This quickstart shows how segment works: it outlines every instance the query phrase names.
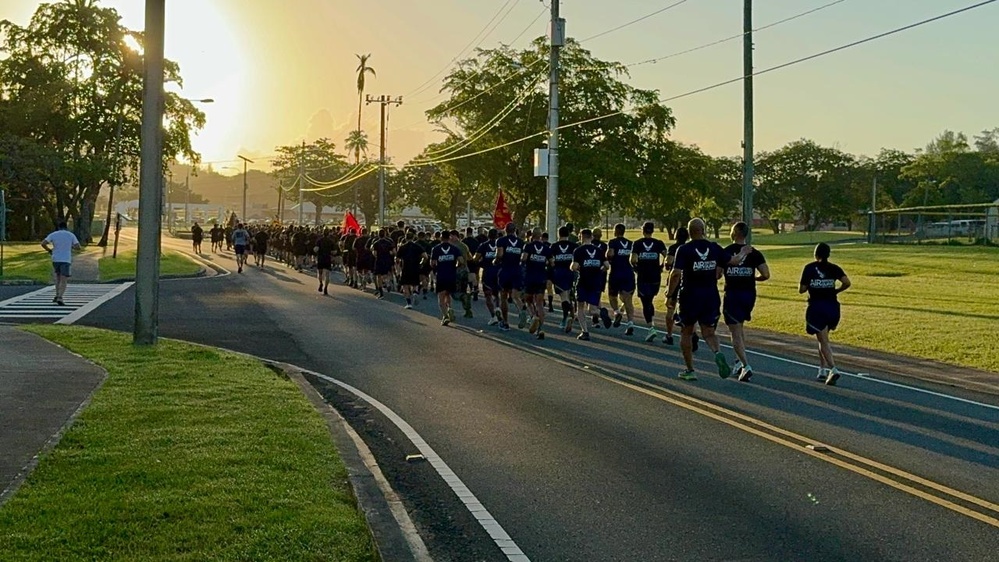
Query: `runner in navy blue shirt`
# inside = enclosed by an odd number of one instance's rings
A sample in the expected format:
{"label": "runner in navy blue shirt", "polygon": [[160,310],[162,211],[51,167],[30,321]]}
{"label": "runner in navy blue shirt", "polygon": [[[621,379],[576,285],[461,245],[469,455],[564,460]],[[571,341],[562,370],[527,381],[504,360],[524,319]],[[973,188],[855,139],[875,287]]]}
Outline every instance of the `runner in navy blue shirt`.
{"label": "runner in navy blue shirt", "polygon": [[[674,344],[673,332],[676,319],[677,293],[679,287],[671,289],[667,285],[666,306],[666,333],[663,339],[663,343],[670,345]],[[689,234],[686,227],[678,227],[674,235],[674,243],[668,246],[664,268],[668,277],[672,271],[677,250],[689,240]],[[696,353],[697,349],[698,336],[695,330],[693,337],[693,349]]]}
{"label": "runner in navy blue shirt", "polygon": [[441,323],[445,326],[455,319],[452,307],[452,295],[457,289],[457,270],[464,262],[462,251],[459,247],[451,244],[447,238],[442,238],[442,242],[434,247],[430,254],[431,266],[434,270],[436,275],[436,290],[442,317]]}
{"label": "runner in navy blue shirt", "polygon": [[485,241],[480,242],[473,259],[480,265],[481,281],[486,303],[490,316],[489,325],[495,325],[503,321],[500,309],[496,307],[495,299],[500,295],[498,283],[498,264],[496,263],[498,230],[492,227],[489,232]]}
{"label": "runner in navy blue shirt", "polygon": [[682,328],[681,347],[686,367],[678,376],[685,380],[697,380],[693,368],[693,336],[695,327],[699,324],[704,339],[714,353],[719,376],[726,379],[731,373],[731,368],[722,352],[715,331],[720,316],[721,302],[717,284],[726,265],[736,264],[753,250],[748,244],[735,256],[730,256],[719,244],[705,240],[705,226],[703,220],[696,218],[689,221],[688,228],[691,241],[678,248],[670,281],[670,290],[678,286],[679,316]]}
{"label": "runner in navy blue shirt", "polygon": [[659,293],[662,281],[663,259],[667,249],[665,243],[653,237],[655,225],[651,221],[643,224],[643,237],[634,243],[633,250],[631,254],[631,262],[637,274],[637,292],[642,305],[644,318],[648,328],[648,333],[644,341],[653,342],[657,334],[654,323],[655,310],[654,299]]}
{"label": "runner in navy blue shirt", "polygon": [[[597,302],[592,310],[594,327],[600,327],[600,320],[605,328],[610,328],[612,321],[607,308],[602,306],[600,302]],[[592,229],[592,244],[598,248],[606,258],[609,245],[601,240],[602,234],[601,228]],[[600,296],[606,291],[608,283],[608,273],[606,269],[600,275]]]}
{"label": "runner in navy blue shirt", "polygon": [[625,335],[630,337],[634,332],[634,305],[633,298],[636,286],[635,272],[631,262],[631,257],[633,250],[633,243],[624,236],[626,228],[624,224],[618,223],[614,229],[615,238],[608,243],[607,257],[610,267],[608,293],[610,305],[614,311],[613,326],[620,327],[622,320],[622,314],[618,302],[619,297],[624,309],[624,315],[627,320]]}
{"label": "runner in navy blue shirt", "polygon": [[[583,229],[580,234],[582,243],[575,251],[572,269],[578,273],[578,278],[576,284],[577,310],[577,318],[582,332],[576,339],[586,341],[590,339],[589,330],[587,320],[592,307],[599,306],[601,292],[606,272],[609,267],[605,254],[601,248],[593,243],[592,232],[588,229]],[[566,331],[571,328],[571,323]]]}
{"label": "runner in navy blue shirt", "polygon": [[522,265],[521,261],[525,241],[517,237],[517,229],[515,223],[508,223],[506,227],[506,235],[497,241],[498,282],[501,293],[500,298],[500,305],[502,316],[500,330],[509,330],[509,314],[508,305],[511,298],[519,311],[518,327],[522,329],[527,325],[527,310],[520,293],[523,288]]}
{"label": "runner in navy blue shirt", "polygon": [[552,280],[553,290],[560,296],[563,318],[559,328],[570,334],[573,320],[573,303],[572,294],[575,275],[572,269],[572,265],[577,244],[569,240],[570,231],[568,226],[561,226],[558,233],[559,239],[552,247]]}
{"label": "runner in navy blue shirt", "polygon": [[[724,271],[725,281],[725,293],[723,303],[723,316],[732,336],[733,348],[738,359],[735,369],[739,382],[749,382],[753,375],[753,371],[746,354],[744,323],[750,321],[756,298],[756,283],[765,281],[770,278],[769,268],[762,253],[754,249],[737,264],[727,266]],[[724,249],[731,255],[737,255],[746,244],[749,233],[749,226],[743,222],[738,222],[732,226],[731,232],[732,244]]]}
{"label": "runner in navy blue shirt", "polygon": [[391,238],[388,237],[388,233],[386,229],[381,229],[378,233],[378,237],[372,244],[371,249],[375,259],[375,263],[374,268],[376,289],[375,294],[380,299],[384,299],[385,288],[392,273],[392,269],[394,264],[394,257],[395,245]]}
{"label": "runner in navy blue shirt", "polygon": [[413,309],[414,293],[418,294],[421,281],[421,266],[428,257],[424,248],[416,240],[416,233],[411,230],[405,234],[405,239],[403,244],[396,253],[396,258],[401,270],[400,282],[406,301],[405,309]]}
{"label": "runner in navy blue shirt", "polygon": [[[828,261],[831,251],[829,244],[819,243],[814,250],[815,261],[805,266],[800,279],[799,293],[808,293],[808,305],[806,309],[806,332],[815,335],[819,344],[820,356],[820,364],[817,378],[829,385],[835,385],[840,375],[835,363],[829,337],[829,332],[836,329],[840,320],[840,307],[837,295],[852,286],[850,280],[840,267]],[[837,280],[841,285],[836,286]]]}
{"label": "runner in navy blue shirt", "polygon": [[542,329],[545,315],[545,305],[544,300],[547,282],[547,269],[551,259],[551,246],[542,240],[542,232],[540,228],[535,228],[532,233],[532,241],[526,244],[522,257],[525,268],[525,291],[527,304],[532,317],[530,323],[529,333],[536,334],[538,339],[544,339],[544,333]]}

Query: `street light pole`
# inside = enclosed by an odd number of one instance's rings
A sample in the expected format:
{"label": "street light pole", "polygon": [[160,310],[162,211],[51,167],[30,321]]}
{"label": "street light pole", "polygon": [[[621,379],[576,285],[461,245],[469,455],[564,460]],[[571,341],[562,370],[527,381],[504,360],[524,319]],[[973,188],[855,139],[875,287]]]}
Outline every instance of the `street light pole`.
{"label": "street light pole", "polygon": [[753,0],[744,0],[744,33],[743,40],[744,62],[744,138],[743,142],[744,154],[743,187],[743,207],[742,218],[749,228],[746,242],[751,242],[752,235],[753,215],[754,175],[754,118],[753,65],[752,6]]}
{"label": "street light pole", "polygon": [[565,20],[560,17],[560,0],[551,0],[550,75],[550,108],[549,119],[548,168],[546,206],[546,226],[549,233],[554,236],[558,229],[559,154],[558,148],[559,140],[559,70],[560,50],[565,41]]}
{"label": "street light pole", "polygon": [[140,186],[138,243],[135,296],[133,343],[140,345],[155,345],[158,338],[158,297],[160,260],[161,214],[163,179],[161,171],[163,142],[164,83],[164,56],[165,0],[145,0],[144,85],[142,116],[140,159]]}
{"label": "street light pole", "polygon": [[253,161],[239,154],[238,158],[242,159],[244,163],[243,172],[243,192],[242,207],[241,222],[246,223],[247,219],[247,191],[248,187],[247,180],[247,163],[253,163]]}

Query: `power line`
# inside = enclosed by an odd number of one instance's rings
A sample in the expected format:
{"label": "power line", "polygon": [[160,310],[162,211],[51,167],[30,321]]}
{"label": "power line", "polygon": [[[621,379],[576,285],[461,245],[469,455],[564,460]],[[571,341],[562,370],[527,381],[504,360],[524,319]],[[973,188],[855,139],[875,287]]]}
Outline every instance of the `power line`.
{"label": "power line", "polygon": [[[752,76],[756,77],[864,44],[979,8],[993,3],[998,0],[985,0],[975,4],[926,19],[843,45],[754,72]],[[408,164],[404,167],[418,167],[449,162],[479,155],[527,141],[540,136],[546,136],[549,131],[541,131],[516,140],[468,154],[439,160],[434,160],[411,165]],[[659,99],[656,103],[665,103],[695,95],[744,80],[747,76],[741,76],[736,78],[730,79],[673,96]],[[561,125],[558,129],[563,130],[635,111],[639,108],[618,111]]]}
{"label": "power line", "polygon": [[519,33],[514,39],[512,39],[509,44],[511,46],[515,43],[525,34],[531,29],[538,20],[548,12],[547,6]]}
{"label": "power line", "polygon": [[[446,71],[455,62],[471,48],[476,47],[481,44],[490,33],[507,17],[519,0],[506,0],[506,1],[477,35],[464,47],[440,70],[419,86],[402,97],[409,97],[424,91],[432,85],[434,80]],[[490,30],[490,27],[500,16],[509,5],[511,7],[494,26]],[[513,6],[510,5],[513,1]]]}
{"label": "power line", "polygon": [[640,22],[677,7],[687,2],[689,0],[680,0],[676,2],[639,18],[583,39],[578,42],[582,43],[607,35]]}
{"label": "power line", "polygon": [[[660,57],[631,63],[624,65],[626,67],[631,67],[649,64],[653,64],[667,59],[676,57],[745,37],[746,33],[744,32],[688,49]],[[800,18],[831,7],[846,1],[847,0],[836,0],[777,21],[754,29],[752,32],[759,32]]]}

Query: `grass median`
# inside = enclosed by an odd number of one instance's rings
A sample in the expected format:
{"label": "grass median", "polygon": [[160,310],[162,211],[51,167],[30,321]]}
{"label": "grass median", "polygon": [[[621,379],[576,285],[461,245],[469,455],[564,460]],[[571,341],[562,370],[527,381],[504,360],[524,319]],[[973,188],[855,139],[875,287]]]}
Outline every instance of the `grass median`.
{"label": "grass median", "polygon": [[[895,246],[856,244],[833,245],[830,261],[841,266],[852,280],[853,287],[841,295],[842,321],[832,337],[835,342],[992,371],[999,372],[999,340],[995,335],[999,317],[999,249],[987,247],[933,246]],[[797,293],[802,268],[812,260],[812,246],[774,247],[759,245],[770,266],[772,279],[758,285],[758,299],[750,327],[804,336],[804,316],[806,296]],[[657,307],[664,307],[661,295]]]}
{"label": "grass median", "polygon": [[[107,256],[100,258],[98,262],[100,281],[105,282],[131,279],[135,278],[136,273],[137,251],[132,251],[119,252],[117,259]],[[202,266],[183,253],[168,250],[164,250],[161,255],[160,276],[193,276],[202,270]]]}
{"label": "grass median", "polygon": [[0,551],[4,560],[377,560],[363,515],[357,507],[344,468],[333,447],[325,423],[295,385],[253,360],[192,345],[163,340],[154,348],[135,347],[125,334],[80,327],[33,326],[29,329],[105,367],[109,378],[55,449],[45,456],[20,491],[0,511]]}
{"label": "grass median", "polygon": [[52,269],[51,256],[41,248],[38,242],[19,242],[15,243],[5,242],[4,246],[3,275],[0,280],[9,281],[32,281],[40,283],[47,283],[51,281],[52,275]]}

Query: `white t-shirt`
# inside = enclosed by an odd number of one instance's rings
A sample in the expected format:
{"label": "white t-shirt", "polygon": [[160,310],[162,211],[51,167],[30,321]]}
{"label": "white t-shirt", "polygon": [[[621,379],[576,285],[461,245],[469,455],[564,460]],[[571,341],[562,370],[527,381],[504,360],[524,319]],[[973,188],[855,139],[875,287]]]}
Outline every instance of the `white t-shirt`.
{"label": "white t-shirt", "polygon": [[52,258],[53,263],[72,263],[72,250],[74,246],[79,245],[79,241],[73,232],[66,230],[58,230],[48,235],[44,240],[53,245]]}

